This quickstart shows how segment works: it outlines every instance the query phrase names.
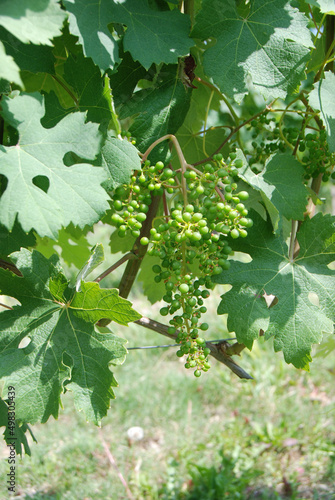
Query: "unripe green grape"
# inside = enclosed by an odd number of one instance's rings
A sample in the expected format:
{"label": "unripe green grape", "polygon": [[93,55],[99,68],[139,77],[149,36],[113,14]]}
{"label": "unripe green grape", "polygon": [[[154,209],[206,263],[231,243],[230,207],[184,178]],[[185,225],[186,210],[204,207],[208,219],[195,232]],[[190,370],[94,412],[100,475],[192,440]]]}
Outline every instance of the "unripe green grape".
{"label": "unripe green grape", "polygon": [[165,168],[163,172],[163,177],[167,179],[171,178],[173,175],[173,170],[172,170],[169,168]]}
{"label": "unripe green grape", "polygon": [[240,168],[243,166],[243,160],[241,159],[237,159],[234,163],[235,168],[239,169]]}
{"label": "unripe green grape", "polygon": [[185,283],[184,283],[180,285],[178,289],[179,289],[179,290],[182,294],[186,294],[189,290],[189,286]]}
{"label": "unripe green grape", "polygon": [[248,199],[249,197],[249,193],[246,191],[242,191],[238,193],[237,194],[237,195],[241,201],[244,201]]}
{"label": "unripe green grape", "polygon": [[114,224],[121,223],[123,222],[123,218],[119,215],[117,214],[113,214],[111,218],[111,219]]}
{"label": "unripe green grape", "polygon": [[140,244],[144,246],[148,245],[149,243],[149,239],[146,237],[142,237],[140,241]]}
{"label": "unripe green grape", "polygon": [[194,206],[191,204],[189,204],[185,206],[185,212],[192,213],[194,212]]}
{"label": "unripe green grape", "polygon": [[182,350],[178,350],[176,353],[177,356],[179,357],[183,357],[184,356],[184,352]]}
{"label": "unripe green grape", "polygon": [[201,185],[199,185],[196,189],[196,193],[199,195],[203,194],[205,190],[205,188]]}
{"label": "unripe green grape", "polygon": [[143,222],[145,221],[147,217],[145,213],[144,212],[140,212],[134,217],[138,220],[137,221]]}
{"label": "unripe green grape", "polygon": [[233,239],[237,239],[240,235],[240,231],[239,233],[238,229],[234,228],[231,232],[230,234]]}
{"label": "unripe green grape", "polygon": [[164,167],[164,165],[162,161],[158,161],[155,165],[155,171],[159,171],[163,169]]}
{"label": "unripe green grape", "polygon": [[157,274],[160,273],[161,273],[162,270],[160,266],[156,264],[152,266],[152,271]]}
{"label": "unripe green grape", "polygon": [[192,240],[190,241],[200,241],[202,238],[201,234],[199,233],[201,232],[195,231],[192,235],[190,239]]}
{"label": "unripe green grape", "polygon": [[241,213],[245,208],[245,205],[242,203],[238,203],[235,208]]}
{"label": "unripe green grape", "polygon": [[195,377],[199,378],[201,375],[201,371],[199,370],[195,370],[194,375]]}
{"label": "unripe green grape", "polygon": [[234,219],[239,216],[239,212],[235,210],[231,210],[229,214],[228,215],[229,219],[233,220]]}
{"label": "unripe green grape", "polygon": [[139,206],[139,210],[144,213],[147,213],[149,209],[148,205],[143,203],[142,202]]}
{"label": "unripe green grape", "polygon": [[243,238],[247,237],[248,234],[246,230],[244,229],[239,229],[240,236]]}
{"label": "unripe green grape", "polygon": [[191,213],[187,212],[184,212],[182,216],[182,218],[185,222],[189,222],[192,218],[192,217]]}
{"label": "unripe green grape", "polygon": [[163,316],[167,316],[169,312],[169,308],[168,307],[164,307],[160,309],[160,314]]}
{"label": "unripe green grape", "polygon": [[113,203],[113,205],[116,211],[117,210],[121,210],[123,206],[122,202],[120,201],[122,200],[115,200]]}
{"label": "unripe green grape", "polygon": [[208,349],[207,347],[203,349],[204,355],[208,356],[209,355],[211,351],[209,347]]}
{"label": "unripe green grape", "polygon": [[209,326],[207,323],[203,323],[200,325],[200,329],[203,331],[204,331],[208,330]]}

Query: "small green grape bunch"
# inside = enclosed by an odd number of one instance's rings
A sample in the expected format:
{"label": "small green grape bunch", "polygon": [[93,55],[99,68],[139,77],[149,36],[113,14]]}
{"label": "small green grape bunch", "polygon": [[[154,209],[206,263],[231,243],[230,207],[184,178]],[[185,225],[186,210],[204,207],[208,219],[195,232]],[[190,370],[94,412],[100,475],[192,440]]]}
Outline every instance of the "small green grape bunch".
{"label": "small green grape bunch", "polygon": [[151,165],[150,160],[146,160],[143,165],[142,169],[138,178],[138,183],[141,188],[157,194],[163,194],[163,188],[171,195],[174,191],[174,187],[176,183],[174,176],[174,171],[168,167],[164,167],[163,162],[159,161],[154,165]]}
{"label": "small green grape bunch", "polygon": [[322,181],[327,182],[332,174],[331,171],[334,167],[335,161],[335,155],[329,151],[329,147],[328,147],[326,131],[322,129],[317,133],[308,133],[300,140],[299,147],[299,152],[303,154],[301,160],[305,169],[305,179],[315,178],[322,174]]}
{"label": "small green grape bunch", "polygon": [[135,237],[139,236],[143,224],[146,219],[148,210],[152,200],[151,195],[161,195],[164,188],[170,193],[174,191],[172,187],[175,183],[174,175],[172,170],[164,167],[163,162],[157,162],[153,167],[148,159],[144,163],[143,168],[140,172],[136,172],[131,176],[129,184],[124,184],[119,186],[114,190],[113,197],[113,206],[114,212],[111,218],[111,222],[118,228],[118,235],[122,238],[128,233]]}
{"label": "small green grape bunch", "polygon": [[143,223],[146,219],[148,210],[151,203],[151,195],[146,193],[141,194],[141,190],[137,189],[136,181],[136,177],[132,175],[131,184],[129,185],[122,185],[117,187],[114,192],[113,210],[115,211],[111,217],[111,221],[118,229],[118,235],[122,238],[129,232],[132,236],[137,237],[139,236]]}
{"label": "small green grape bunch", "polygon": [[130,132],[125,130],[122,130],[121,133],[121,137],[128,140],[131,144],[135,145],[136,143],[136,139],[133,137],[132,137]]}
{"label": "small green grape bunch", "polygon": [[168,306],[161,309],[160,313],[164,316],[170,313],[174,315],[170,322],[169,333],[174,334],[178,332],[177,338],[177,342],[180,342],[180,348],[176,355],[180,357],[187,355],[186,368],[195,368],[195,376],[199,376],[199,371],[207,371],[210,366],[208,362],[208,357],[209,351],[206,351],[206,343],[199,335],[199,331],[204,332],[209,328],[208,324],[200,321],[201,315],[205,313],[207,309],[203,304],[203,299],[210,297],[210,293],[207,289],[200,290],[200,283],[204,283],[204,281],[191,279],[191,277],[184,276],[184,280],[189,281],[180,284],[174,293],[171,291],[169,286],[167,286],[167,293],[164,299],[168,301]]}

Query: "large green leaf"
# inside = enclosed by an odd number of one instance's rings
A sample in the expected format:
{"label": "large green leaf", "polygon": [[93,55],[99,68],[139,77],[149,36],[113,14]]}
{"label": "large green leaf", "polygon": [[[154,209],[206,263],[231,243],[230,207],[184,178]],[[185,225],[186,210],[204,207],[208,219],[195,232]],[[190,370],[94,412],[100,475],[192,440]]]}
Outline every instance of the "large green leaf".
{"label": "large green leaf", "polygon": [[70,31],[77,36],[84,49],[85,55],[90,56],[101,69],[113,68],[119,61],[118,45],[107,26],[112,23],[118,23],[128,26],[124,38],[124,49],[130,52],[133,59],[138,61],[147,69],[154,63],[177,63],[178,57],[188,55],[190,47],[195,43],[189,38],[190,22],[189,17],[177,11],[157,11],[149,8],[147,0],[100,0],[98,9],[95,0],[64,0],[65,6],[69,13]]}
{"label": "large green leaf", "polygon": [[[258,338],[260,329],[264,330],[266,339],[273,337],[275,351],[282,350],[287,363],[293,363],[296,367],[307,369],[311,358],[310,354],[312,345],[321,341],[323,333],[332,333],[335,317],[334,272],[328,266],[335,258],[335,217],[319,214],[304,222],[298,234],[300,252],[294,260],[289,260],[287,244],[281,236],[273,235],[271,226],[254,213],[252,217],[255,223],[246,240],[229,242],[232,248],[250,255],[253,260],[249,263],[234,262],[229,270],[212,279],[220,284],[232,284],[232,289],[224,295],[218,309],[219,314],[228,313],[228,331],[235,331],[238,340],[251,348],[254,340]],[[268,308],[263,294],[272,295],[278,298],[278,303]]]}
{"label": "large green leaf", "polygon": [[306,17],[296,9],[290,6],[290,2],[286,0],[255,0],[249,4],[249,13],[240,14],[234,0],[227,0],[221,3],[210,0],[204,0],[201,9],[196,18],[196,23],[191,35],[200,39],[216,38],[216,43],[211,45],[204,53],[204,68],[207,75],[212,77],[223,93],[240,100],[242,95],[247,92],[247,81],[251,78],[253,85],[266,97],[286,97],[287,93],[293,93],[305,77],[304,72],[309,56],[309,48],[312,44]]}
{"label": "large green leaf", "polygon": [[8,55],[12,56],[15,62],[19,67],[21,71],[26,70],[34,73],[41,72],[46,72],[50,74],[54,74],[54,68],[55,58],[52,52],[52,47],[48,46],[23,43],[2,27],[0,27],[0,39],[4,45]]}
{"label": "large green leaf", "polygon": [[[209,126],[208,119],[208,111],[214,110],[217,111],[220,109],[220,94],[214,91],[203,83],[196,82],[197,88],[192,91],[189,109],[184,121],[178,131],[176,135],[186,159],[189,163],[194,163],[205,158],[216,151],[223,142],[227,132],[225,127],[208,130]],[[206,84],[206,77],[197,70],[197,73]],[[222,150],[223,155],[229,151]],[[204,138],[204,127],[207,130]],[[230,121],[229,126],[233,125]],[[210,109],[207,108],[210,104]]]}
{"label": "large green leaf", "polygon": [[324,122],[327,134],[327,141],[331,152],[335,152],[335,104],[334,100],[335,82],[335,75],[330,71],[325,73],[325,78],[316,83],[313,90],[309,93],[309,102],[312,107],[320,111]]}
{"label": "large green leaf", "polygon": [[[129,130],[136,139],[136,147],[143,153],[154,141],[167,134],[175,134],[183,122],[190,105],[191,89],[186,89],[176,74],[176,69],[174,66],[162,71],[162,76],[163,80],[155,87],[139,91],[134,93],[132,98],[121,106],[119,112],[120,119],[131,119],[132,123]],[[160,160],[164,161],[168,153],[168,145],[167,141],[158,145],[150,156],[152,161]]]}
{"label": "large green leaf", "polygon": [[3,26],[17,38],[25,43],[42,44],[51,45],[51,39],[59,35],[65,19],[68,15],[61,8],[60,3],[56,0],[1,0],[0,25]]}
{"label": "large green leaf", "polygon": [[106,130],[112,117],[111,92],[108,83],[108,78],[102,77],[99,69],[93,62],[91,58],[85,58],[82,53],[74,55],[70,54],[67,59],[63,67],[62,76],[58,77],[65,88],[72,97],[71,105],[63,109],[58,100],[53,92],[45,97],[46,114],[40,123],[48,128],[55,126],[62,118],[73,111],[79,110],[83,112],[87,110],[87,120],[93,122],[100,124],[100,130]]}
{"label": "large green leaf", "polygon": [[[265,169],[260,173],[256,174],[248,167],[239,171],[239,176],[246,182],[255,189],[260,192],[264,202],[269,212],[280,214],[290,220],[304,220],[304,214],[306,207],[308,196],[308,191],[303,182],[304,169],[294,156],[287,153],[278,153],[272,157],[266,165]],[[273,221],[275,230],[277,229],[278,223],[278,216]]]}
{"label": "large green leaf", "polygon": [[[111,363],[118,364],[124,360],[126,352],[124,340],[112,334],[101,334],[95,331],[93,323],[105,315],[107,311],[98,309],[101,302],[108,311],[108,316],[111,320],[125,324],[141,316],[131,309],[129,302],[118,296],[115,290],[102,291],[96,283],[82,283],[82,292],[77,293],[67,287],[67,280],[53,257],[48,260],[38,252],[24,249],[11,255],[12,260],[23,275],[22,279],[8,272],[0,269],[0,287],[1,293],[15,297],[20,302],[20,306],[15,306],[13,310],[0,313],[1,338],[0,343],[0,374],[5,387],[12,384],[16,389],[16,415],[18,422],[44,422],[52,415],[57,419],[61,395],[67,389],[73,391],[77,409],[84,411],[87,419],[99,423],[109,407],[111,398],[115,397],[112,388],[117,385],[109,366]],[[110,300],[104,296],[106,292],[113,295]],[[23,347],[23,340],[30,343]]]}
{"label": "large green leaf", "polygon": [[0,155],[1,162],[0,171],[8,180],[8,184],[0,200],[0,222],[10,230],[13,226],[16,216],[25,231],[34,228],[40,236],[55,237],[62,225],[66,226],[71,222],[81,227],[96,222],[108,207],[108,196],[100,184],[105,178],[104,169],[81,164],[66,168],[63,161],[64,155],[71,151],[82,158],[93,160],[99,151],[101,138],[98,132],[98,126],[92,123],[85,124],[85,115],[81,113],[74,113],[65,117],[57,126],[51,129],[46,129],[41,126],[40,120],[44,114],[43,96],[36,94],[19,96],[13,99],[6,98],[2,100],[3,118],[19,131],[19,141],[16,146],[8,147],[1,146]]}

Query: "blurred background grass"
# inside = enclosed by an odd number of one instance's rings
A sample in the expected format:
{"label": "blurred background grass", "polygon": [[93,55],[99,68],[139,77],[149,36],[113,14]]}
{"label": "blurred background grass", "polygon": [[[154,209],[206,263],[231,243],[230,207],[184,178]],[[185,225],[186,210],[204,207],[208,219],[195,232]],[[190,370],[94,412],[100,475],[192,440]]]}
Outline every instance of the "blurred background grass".
{"label": "blurred background grass", "polygon": [[[95,499],[120,500],[129,497],[117,471],[111,464],[103,444],[105,442],[128,486],[134,499],[194,500],[249,499],[335,499],[335,381],[334,354],[315,357],[309,374],[284,363],[281,353],[275,354],[271,343],[260,339],[251,353],[245,350],[237,361],[255,378],[250,381],[239,380],[226,367],[213,360],[211,370],[197,379],[183,367],[183,361],[175,356],[175,349],[130,350],[124,365],[112,368],[120,387],[115,389],[117,399],[111,402],[111,408],[102,425],[102,430],[86,422],[82,414],[76,413],[70,392],[62,397],[64,407],[57,421],[51,419],[45,424],[32,427],[39,444],[31,443],[32,457],[24,456],[17,465],[17,498],[28,500]],[[170,343],[166,338],[133,324],[129,328],[113,325],[113,332],[129,340],[128,347]],[[208,339],[227,338],[225,317],[215,315],[223,288],[217,288],[209,303],[207,317],[210,327]],[[160,304],[152,305],[144,299],[138,286],[130,298],[136,310],[154,319],[159,319]],[[106,253],[106,262],[100,272],[121,256],[108,253],[109,229],[99,224],[94,234],[89,235],[90,245],[103,240]],[[1,478],[6,476],[8,450],[1,444]],[[135,426],[143,428],[143,438],[137,441],[128,437],[128,430]],[[117,286],[122,268],[105,279],[103,286]],[[0,498],[7,498],[4,480]],[[324,344],[316,348],[315,353],[328,345],[326,338]],[[68,276],[76,270],[67,268]]]}

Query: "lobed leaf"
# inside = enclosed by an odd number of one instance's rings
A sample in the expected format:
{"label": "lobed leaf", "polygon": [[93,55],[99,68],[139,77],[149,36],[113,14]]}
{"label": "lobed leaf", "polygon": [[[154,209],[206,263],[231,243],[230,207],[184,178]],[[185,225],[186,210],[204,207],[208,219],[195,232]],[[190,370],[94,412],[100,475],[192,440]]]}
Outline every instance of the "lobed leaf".
{"label": "lobed leaf", "polygon": [[243,95],[248,92],[247,83],[250,78],[255,88],[266,97],[278,97],[285,98],[287,93],[291,94],[295,92],[301,81],[305,79],[305,67],[309,57],[309,49],[312,45],[306,17],[296,9],[286,0],[256,0],[248,4],[247,12],[240,12],[234,0],[228,0],[218,8],[217,3],[210,0],[203,0],[202,8],[196,17],[196,23],[191,36],[202,39],[216,39],[216,43],[209,46],[204,54],[204,68],[207,75],[213,79],[223,93],[240,101]]}
{"label": "lobed leaf", "polygon": [[[287,363],[292,363],[298,368],[308,369],[312,344],[319,343],[324,333],[332,333],[335,316],[335,301],[333,292],[334,272],[328,266],[335,258],[335,216],[318,214],[304,222],[298,234],[300,250],[296,258],[291,261],[288,256],[288,248],[284,238],[273,235],[269,223],[264,222],[259,215],[253,214],[255,225],[249,232],[248,241],[231,241],[231,247],[250,255],[253,260],[249,263],[234,262],[231,269],[212,279],[217,283],[232,284],[232,289],[224,295],[218,309],[219,314],[228,313],[228,327],[230,331],[235,331],[238,341],[244,343],[251,349],[254,340],[258,338],[260,329],[264,330],[266,339],[273,337],[275,351],[282,350]],[[268,309],[264,294],[277,296],[278,302]]]}
{"label": "lobed leaf", "polygon": [[39,121],[44,114],[43,96],[36,94],[18,96],[13,99],[5,97],[2,102],[2,115],[7,122],[18,130],[19,142],[15,146],[7,147],[1,146],[0,153],[1,164],[0,171],[7,179],[8,184],[0,200],[0,222],[9,229],[13,227],[16,217],[25,231],[34,228],[39,235],[55,238],[61,226],[66,226],[71,222],[81,227],[96,222],[108,207],[108,195],[100,185],[105,178],[103,169],[82,164],[66,167],[63,160],[65,154],[72,151],[80,157],[93,160],[99,151],[101,139],[97,125],[90,123],[85,124],[85,114],[75,113],[67,116],[52,129],[44,129]]}
{"label": "lobed leaf", "polygon": [[68,283],[57,261],[53,258],[47,259],[38,252],[24,249],[11,255],[12,260],[23,275],[22,279],[0,268],[0,293],[14,297],[21,303],[12,310],[0,313],[0,325],[2,333],[0,341],[0,374],[5,388],[9,384],[15,386],[17,395],[16,401],[18,422],[44,422],[52,415],[57,419],[61,394],[68,390],[73,391],[77,409],[84,411],[86,418],[98,424],[109,408],[110,400],[115,397],[112,387],[118,386],[108,366],[112,363],[120,364],[124,361],[126,350],[124,346],[124,340],[112,334],[101,334],[94,330],[94,322],[104,316],[125,325],[141,316],[132,309],[128,301],[119,297],[116,290],[101,290],[97,283],[82,283],[82,290],[78,294],[68,289]]}

